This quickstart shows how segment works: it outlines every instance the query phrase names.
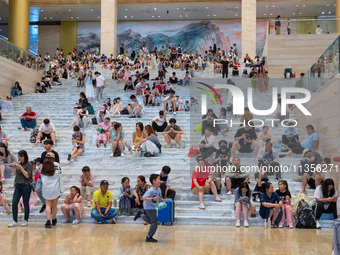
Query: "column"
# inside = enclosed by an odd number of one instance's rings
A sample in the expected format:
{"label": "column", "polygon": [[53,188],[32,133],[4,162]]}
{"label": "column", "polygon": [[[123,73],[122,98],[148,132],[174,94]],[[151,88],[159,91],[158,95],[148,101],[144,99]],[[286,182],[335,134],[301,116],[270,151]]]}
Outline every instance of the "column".
{"label": "column", "polygon": [[339,19],[339,20],[336,21],[336,32],[339,33],[340,33],[340,5],[340,0],[336,0],[336,18]]}
{"label": "column", "polygon": [[60,49],[63,49],[64,55],[68,55],[71,52],[73,52],[73,48],[77,45],[77,22],[75,21],[61,21],[61,25],[60,32],[61,30],[60,39]]}
{"label": "column", "polygon": [[118,0],[101,0],[101,44],[100,46],[101,54],[106,54],[104,55],[108,56],[111,54],[117,55],[117,4]]}
{"label": "column", "polygon": [[242,30],[242,58],[247,54],[252,58],[254,58],[256,54],[256,0],[242,0],[241,12],[242,16],[241,22],[242,24],[241,28]]}
{"label": "column", "polygon": [[9,41],[19,47],[27,51],[29,47],[29,0],[9,0]]}

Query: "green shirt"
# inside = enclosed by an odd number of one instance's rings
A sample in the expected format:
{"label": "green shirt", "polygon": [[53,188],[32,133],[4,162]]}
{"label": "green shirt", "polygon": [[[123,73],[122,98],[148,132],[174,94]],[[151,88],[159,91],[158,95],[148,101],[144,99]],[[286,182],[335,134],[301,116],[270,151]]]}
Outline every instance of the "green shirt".
{"label": "green shirt", "polygon": [[[178,125],[174,125],[173,130],[176,131],[182,131],[182,130]],[[175,138],[176,134],[177,133],[171,132],[167,134],[173,139]],[[168,125],[164,131],[165,132],[171,131],[169,130],[173,127],[170,125]]]}

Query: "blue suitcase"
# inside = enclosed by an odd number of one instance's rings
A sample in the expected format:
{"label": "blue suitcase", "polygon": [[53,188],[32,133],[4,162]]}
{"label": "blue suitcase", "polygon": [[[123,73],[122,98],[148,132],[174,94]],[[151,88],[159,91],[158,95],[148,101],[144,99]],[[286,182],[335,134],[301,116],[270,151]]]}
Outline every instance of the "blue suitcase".
{"label": "blue suitcase", "polygon": [[173,200],[171,199],[167,199],[166,201],[167,207],[161,210],[158,210],[158,221],[164,225],[173,225],[175,218],[175,204]]}

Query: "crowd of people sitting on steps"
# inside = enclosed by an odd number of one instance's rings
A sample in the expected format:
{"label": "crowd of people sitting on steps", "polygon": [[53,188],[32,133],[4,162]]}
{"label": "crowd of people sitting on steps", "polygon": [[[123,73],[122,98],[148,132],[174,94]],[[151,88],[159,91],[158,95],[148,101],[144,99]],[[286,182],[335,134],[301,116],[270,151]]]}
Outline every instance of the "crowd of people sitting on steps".
{"label": "crowd of people sitting on steps", "polygon": [[[307,125],[303,134],[304,140],[299,140],[299,134],[293,122],[286,123],[287,127],[283,131],[281,137],[274,137],[269,127],[265,125],[261,128],[255,128],[252,115],[247,106],[240,118],[240,126],[234,135],[233,141],[228,141],[223,136],[230,135],[230,124],[214,124],[214,120],[229,120],[233,117],[231,113],[232,109],[221,108],[220,113],[216,115],[212,109],[208,109],[207,114],[202,116],[202,122],[196,126],[195,132],[201,132],[202,136],[196,152],[192,146],[188,156],[196,157],[198,164],[192,175],[192,181],[191,190],[194,195],[198,195],[199,201],[199,209],[205,210],[203,195],[209,192],[215,196],[215,202],[221,202],[222,189],[225,184],[225,191],[227,195],[235,194],[235,205],[236,227],[240,227],[240,215],[242,210],[244,217],[244,226],[249,228],[248,213],[251,208],[251,199],[260,203],[260,216],[264,219],[271,220],[271,227],[283,227],[286,219],[288,227],[293,228],[292,197],[288,188],[288,182],[282,178],[282,166],[280,159],[296,154],[302,155],[300,159],[292,159],[294,170],[300,176],[294,180],[302,182],[301,192],[297,195],[298,199],[307,200],[306,193],[307,183],[309,188],[315,190],[313,207],[315,207],[315,220],[316,228],[320,228],[320,218],[322,213],[332,213],[335,221],[337,217],[337,211],[336,204],[338,195],[332,179],[327,179],[325,173],[330,172],[333,165],[328,157],[322,157],[317,151],[319,144],[319,136],[312,125]],[[242,166],[240,156],[245,153],[250,157],[256,159],[255,168],[249,168]],[[279,188],[275,193],[273,189],[273,184],[269,182],[268,176],[274,175]],[[255,186],[254,190],[250,190],[250,172],[254,172]],[[280,119],[282,114],[278,111],[275,118]],[[272,128],[278,128],[274,124]],[[254,153],[253,157],[248,153]],[[222,136],[221,140],[216,139]]]}
{"label": "crowd of people sitting on steps", "polygon": [[[162,146],[157,135],[164,135],[165,148],[173,147],[172,142],[179,149],[184,132],[175,119],[176,113],[194,111],[198,102],[193,98],[184,102],[175,91],[175,85],[189,85],[196,71],[212,68],[211,62],[215,73],[215,65],[219,64],[223,77],[228,77],[228,69],[238,67],[239,62],[236,44],[226,55],[219,49],[211,49],[204,55],[182,52],[179,46],[173,49],[156,51],[149,54],[141,48],[140,55],[129,59],[125,55],[123,44],[118,59],[102,56],[98,58],[98,54],[77,53],[77,49],[64,59],[60,51],[52,65],[52,70],[37,86],[38,92],[45,92],[55,84],[61,85],[60,78],[75,78],[79,87],[86,86],[86,93],[81,91],[79,100],[73,110],[76,115],[71,125],[74,132],[71,139],[73,147],[67,159],[72,162],[85,152],[85,135],[83,131],[90,123],[95,124],[97,133],[96,147],[105,146],[111,143],[111,156],[125,156],[126,147],[131,152],[142,151],[147,158],[162,152]],[[294,154],[302,154],[303,159],[298,167],[302,182],[302,193],[306,192],[307,183],[315,191],[316,207],[316,227],[320,227],[319,219],[323,213],[333,213],[336,220],[336,210],[337,192],[331,179],[326,179],[322,173],[306,171],[312,164],[327,165],[331,164],[329,158],[324,158],[317,152],[318,136],[311,124],[306,127],[307,138],[301,142],[292,122],[282,135],[281,139],[270,135],[268,125],[261,130],[251,127],[248,122],[252,117],[247,107],[241,121],[246,120],[246,124],[238,129],[232,142],[222,138],[218,143],[219,148],[215,148],[218,133],[225,135],[230,127],[226,124],[214,128],[213,121],[217,117],[211,108],[202,118],[201,130],[202,138],[199,145],[198,166],[193,173],[191,190],[193,194],[198,195],[201,209],[205,209],[203,201],[204,194],[210,191],[214,196],[216,202],[222,202],[220,195],[225,182],[227,195],[235,194],[235,205],[236,227],[240,227],[240,216],[242,210],[245,228],[249,226],[248,215],[252,198],[261,202],[260,214],[263,219],[270,219],[272,227],[283,227],[286,218],[288,227],[292,227],[291,195],[286,181],[282,179],[280,171],[266,172],[263,167],[280,166],[279,159]],[[13,211],[13,222],[8,226],[13,227],[18,226],[18,211],[21,203],[25,211],[24,221],[20,225],[27,227],[30,209],[36,204],[38,196],[43,204],[40,212],[46,211],[46,229],[56,225],[57,205],[60,194],[63,190],[59,154],[52,149],[56,142],[57,134],[55,124],[45,118],[37,131],[37,115],[28,106],[25,113],[19,117],[23,130],[36,131],[35,139],[37,143],[43,143],[45,150],[39,158],[29,162],[27,152],[23,150],[19,151],[17,156],[10,152],[7,147],[9,139],[6,133],[0,129],[0,165],[1,181],[5,182],[5,176],[14,171],[15,175],[15,186],[12,203]],[[83,200],[86,195],[86,206],[91,208],[91,215],[99,224],[114,223],[116,215],[135,215],[135,220],[142,216],[145,222],[153,225],[153,230],[149,233],[148,238],[152,237],[155,231],[155,215],[143,211],[143,205],[151,200],[144,200],[145,195],[150,187],[159,188],[161,192],[161,197],[174,199],[176,192],[170,189],[170,167],[164,166],[161,171],[151,176],[149,186],[144,175],[138,176],[135,188],[130,187],[130,180],[127,176],[122,179],[118,197],[118,210],[113,209],[112,194],[108,189],[110,183],[103,179],[98,190],[94,187],[94,177],[89,167],[84,166],[79,180],[79,184],[71,187],[61,208],[66,222],[79,223],[85,213]],[[124,106],[119,97],[114,98],[113,103],[109,97],[103,103],[103,93],[106,83],[104,76],[98,71],[92,72],[95,63],[102,68],[112,69],[112,79],[116,79],[118,83],[124,83],[124,91],[131,89],[130,101]],[[146,126],[142,121],[137,122],[130,142],[126,142],[123,124],[116,121],[111,122],[111,118],[127,115],[131,118],[141,118],[147,106],[160,106],[162,103],[164,108]],[[265,59],[259,60],[246,57],[243,62],[252,68],[251,78],[256,77],[256,85],[252,88],[261,92],[268,90],[266,83]],[[249,175],[242,171],[241,159],[235,155],[238,153],[254,153],[259,170],[255,175],[256,187],[252,192],[249,186]],[[233,166],[237,172],[231,173],[201,171],[204,166]],[[165,81],[167,67],[186,69],[186,75],[180,80],[175,72]],[[145,82],[151,79],[147,68],[157,68],[158,74],[152,88]],[[2,182],[0,188],[0,204],[6,212],[6,198]],[[274,192],[268,177],[274,173],[280,189]],[[101,104],[95,118],[90,118],[95,113],[91,103],[96,98]],[[218,119],[227,119],[230,109],[222,108]],[[13,90],[14,96],[22,96],[22,90],[18,82]],[[228,62],[226,71],[223,65],[224,61]],[[135,70],[144,68],[142,74]],[[174,117],[166,120],[171,112]],[[134,61],[132,67],[129,61]],[[284,154],[279,154],[280,149]]]}

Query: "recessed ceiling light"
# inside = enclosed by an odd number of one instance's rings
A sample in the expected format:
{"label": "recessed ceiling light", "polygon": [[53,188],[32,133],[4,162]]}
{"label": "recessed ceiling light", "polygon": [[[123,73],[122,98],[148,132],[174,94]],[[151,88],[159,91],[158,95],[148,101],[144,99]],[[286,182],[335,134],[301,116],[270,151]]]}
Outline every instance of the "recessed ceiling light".
{"label": "recessed ceiling light", "polygon": [[329,4],[326,5],[329,6]]}
{"label": "recessed ceiling light", "polygon": [[295,13],[292,14],[295,15]]}
{"label": "recessed ceiling light", "polygon": [[275,7],[275,5],[271,6],[274,7]]}
{"label": "recessed ceiling light", "polygon": [[188,15],[185,16],[188,17]]}
{"label": "recessed ceiling light", "polygon": [[237,9],[239,7],[236,6],[235,8]]}
{"label": "recessed ceiling light", "polygon": [[331,12],[328,13],[331,14]]}
{"label": "recessed ceiling light", "polygon": [[322,12],[322,14],[325,14],[325,12]]}
{"label": "recessed ceiling light", "polygon": [[207,16],[209,17],[211,15],[208,14]]}
{"label": "recessed ceiling light", "polygon": [[73,19],[73,17],[70,18]]}
{"label": "recessed ceiling light", "polygon": [[206,9],[209,9],[209,7],[206,7]]}
{"label": "recessed ceiling light", "polygon": [[79,19],[79,17],[76,18]]}
{"label": "recessed ceiling light", "polygon": [[185,7],[182,9],[187,9]]}
{"label": "recessed ceiling light", "polygon": [[216,14],[214,14],[214,17],[216,17]]}
{"label": "recessed ceiling light", "polygon": [[124,18],[127,18],[127,16],[124,16]]}
{"label": "recessed ceiling light", "polygon": [[268,5],[265,7],[268,8]]}
{"label": "recessed ceiling light", "polygon": [[133,18],[133,16],[130,17]]}
{"label": "recessed ceiling light", "polygon": [[298,13],[301,15],[303,13]]}
{"label": "recessed ceiling light", "polygon": [[161,17],[159,16],[158,16],[159,18]]}
{"label": "recessed ceiling light", "polygon": [[127,11],[129,9],[124,9]]}
{"label": "recessed ceiling light", "polygon": [[263,15],[266,16],[266,14]]}
{"label": "recessed ceiling light", "polygon": [[69,11],[70,12],[71,12],[70,8]]}
{"label": "recessed ceiling light", "polygon": [[157,8],[154,8],[154,10],[157,10]]}
{"label": "recessed ceiling light", "polygon": [[235,16],[238,16],[238,14],[235,14]]}
{"label": "recessed ceiling light", "polygon": [[2,19],[1,17],[0,20]]}
{"label": "recessed ceiling light", "polygon": [[182,17],[182,15],[178,16],[181,17]]}
{"label": "recessed ceiling light", "polygon": [[93,10],[94,9],[91,9],[91,13]]}
{"label": "recessed ceiling light", "polygon": [[43,12],[43,10],[40,11]]}
{"label": "recessed ceiling light", "polygon": [[336,4],[333,5],[336,6]]}
{"label": "recessed ceiling light", "polygon": [[52,19],[52,17],[49,18]]}
{"label": "recessed ceiling light", "polygon": [[152,16],[153,19],[155,16]]}
{"label": "recessed ceiling light", "polygon": [[302,6],[305,7],[305,5]]}
{"label": "recessed ceiling light", "polygon": [[47,17],[44,17],[44,19],[47,19]]}
{"label": "recessed ceiling light", "polygon": [[99,15],[98,18],[99,19],[100,19]]}
{"label": "recessed ceiling light", "polygon": [[177,11],[179,9],[177,6]]}
{"label": "recessed ceiling light", "polygon": [[297,8],[299,5],[296,5]]}

